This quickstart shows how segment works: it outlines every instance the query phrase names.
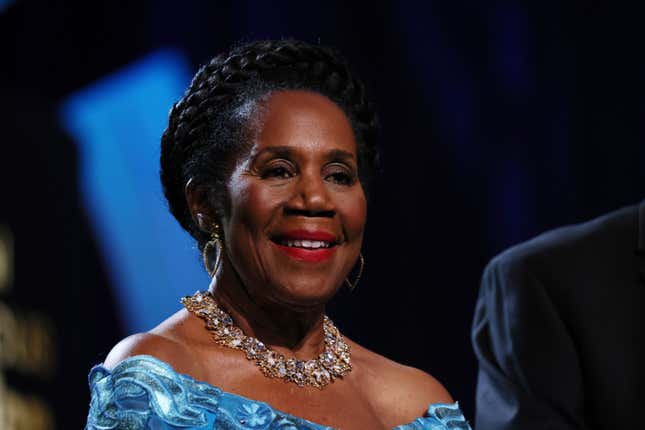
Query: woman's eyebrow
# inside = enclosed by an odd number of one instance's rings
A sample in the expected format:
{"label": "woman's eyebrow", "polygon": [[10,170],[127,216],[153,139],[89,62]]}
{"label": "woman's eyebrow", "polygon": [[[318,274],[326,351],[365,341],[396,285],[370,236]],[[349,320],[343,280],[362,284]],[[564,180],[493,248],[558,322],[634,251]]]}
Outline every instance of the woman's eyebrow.
{"label": "woman's eyebrow", "polygon": [[265,154],[269,154],[274,156],[285,157],[292,155],[293,151],[292,147],[286,146],[270,146],[272,147],[267,147],[260,150],[254,154],[252,158],[256,159]]}
{"label": "woman's eyebrow", "polygon": [[328,152],[327,157],[329,159],[336,159],[354,161],[356,157],[354,153],[348,151],[337,149],[335,149]]}
{"label": "woman's eyebrow", "polygon": [[[251,157],[255,160],[266,154],[272,156],[288,158],[292,157],[294,154],[294,148],[289,146],[272,146],[261,149]],[[354,153],[339,149],[334,149],[329,151],[325,154],[325,158],[329,160],[355,161],[356,157]]]}

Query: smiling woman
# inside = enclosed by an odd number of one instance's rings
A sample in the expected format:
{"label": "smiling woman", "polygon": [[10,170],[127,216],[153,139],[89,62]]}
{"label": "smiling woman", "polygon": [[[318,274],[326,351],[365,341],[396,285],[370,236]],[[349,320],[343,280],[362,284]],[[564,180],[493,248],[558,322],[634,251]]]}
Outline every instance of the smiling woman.
{"label": "smiling woman", "polygon": [[[290,304],[305,308],[324,305],[335,293],[359,256],[366,215],[366,201],[358,175],[356,145],[352,128],[346,116],[336,104],[320,94],[306,91],[283,90],[276,92],[257,102],[259,106],[251,121],[254,126],[253,144],[247,154],[239,158],[229,180],[226,192],[230,209],[220,217],[229,259],[223,260],[234,262],[236,270],[223,270],[219,291],[243,291],[267,306]],[[189,205],[193,214],[207,214],[211,220],[218,215],[209,213],[210,207],[192,188],[188,193]],[[233,279],[226,279],[225,274],[240,276],[241,286]]]}
{"label": "smiling woman", "polygon": [[93,368],[90,375],[92,398],[87,428],[224,429],[393,429],[425,429],[470,428],[447,391],[430,375],[388,360],[343,337],[325,313],[325,305],[345,283],[354,264],[363,264],[361,249],[367,209],[365,188],[377,162],[375,144],[376,118],[361,84],[341,57],[331,49],[295,41],[263,41],[243,45],[217,57],[199,70],[184,96],[171,110],[169,125],[162,140],[161,178],[171,211],[184,228],[196,239],[212,281],[208,290],[181,299],[185,307],[149,332],[130,336],[114,347],[103,364]]}

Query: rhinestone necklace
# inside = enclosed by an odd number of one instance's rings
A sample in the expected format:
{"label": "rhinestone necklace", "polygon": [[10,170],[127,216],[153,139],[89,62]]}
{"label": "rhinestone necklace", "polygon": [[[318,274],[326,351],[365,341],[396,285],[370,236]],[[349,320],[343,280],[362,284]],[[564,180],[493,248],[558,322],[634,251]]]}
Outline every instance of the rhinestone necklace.
{"label": "rhinestone necklace", "polygon": [[182,298],[181,302],[187,310],[204,320],[208,329],[216,343],[227,347],[244,351],[248,360],[254,361],[266,377],[282,379],[286,382],[292,382],[301,387],[308,385],[321,389],[336,379],[344,376],[352,370],[350,348],[344,341],[339,331],[328,317],[324,316],[323,326],[325,349],[317,358],[310,360],[300,360],[293,358],[286,358],[281,354],[271,350],[258,339],[245,335],[240,328],[236,326],[231,316],[221,308],[210,293],[197,291],[194,295]]}

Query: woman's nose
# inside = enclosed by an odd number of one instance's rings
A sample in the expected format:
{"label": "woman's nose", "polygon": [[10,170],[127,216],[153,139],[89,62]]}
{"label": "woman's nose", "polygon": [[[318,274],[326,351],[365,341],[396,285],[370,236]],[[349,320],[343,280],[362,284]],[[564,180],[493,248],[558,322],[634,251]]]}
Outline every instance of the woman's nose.
{"label": "woman's nose", "polygon": [[333,200],[329,192],[327,185],[324,180],[319,174],[307,173],[303,172],[300,176],[294,191],[294,194],[286,208],[300,212],[305,212],[309,216],[325,216],[329,217],[335,215]]}

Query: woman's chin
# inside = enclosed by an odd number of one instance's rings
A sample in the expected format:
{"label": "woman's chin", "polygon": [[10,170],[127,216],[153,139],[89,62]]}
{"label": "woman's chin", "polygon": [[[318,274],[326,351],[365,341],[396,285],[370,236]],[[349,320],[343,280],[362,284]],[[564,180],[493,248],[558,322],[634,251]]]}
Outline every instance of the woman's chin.
{"label": "woman's chin", "polygon": [[307,311],[313,308],[319,308],[327,304],[333,297],[338,289],[322,290],[319,288],[301,288],[283,289],[275,294],[273,298],[273,301],[280,305],[291,308],[297,311]]}

